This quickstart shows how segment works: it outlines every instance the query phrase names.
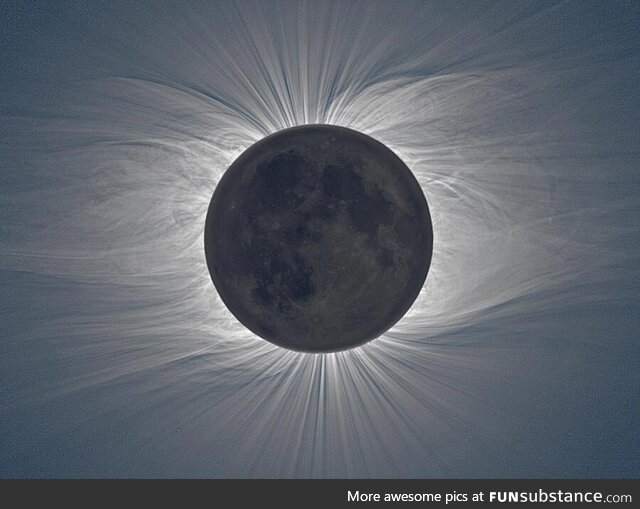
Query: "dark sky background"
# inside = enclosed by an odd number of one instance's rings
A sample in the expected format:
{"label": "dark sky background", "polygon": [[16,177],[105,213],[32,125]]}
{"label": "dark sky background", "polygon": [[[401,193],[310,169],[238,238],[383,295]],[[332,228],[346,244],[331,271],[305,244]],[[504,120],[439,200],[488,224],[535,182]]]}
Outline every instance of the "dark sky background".
{"label": "dark sky background", "polygon": [[[639,477],[640,471],[640,285],[640,129],[640,3],[620,2],[22,2],[6,1],[0,7],[0,477]],[[432,267],[420,297],[404,319],[382,337],[358,349],[337,354],[313,355],[284,351],[253,336],[235,322],[216,295],[205,266],[202,238],[206,207],[220,175],[243,150],[270,132],[305,123],[332,123],[364,132],[392,147],[415,173],[432,208],[435,241]]]}

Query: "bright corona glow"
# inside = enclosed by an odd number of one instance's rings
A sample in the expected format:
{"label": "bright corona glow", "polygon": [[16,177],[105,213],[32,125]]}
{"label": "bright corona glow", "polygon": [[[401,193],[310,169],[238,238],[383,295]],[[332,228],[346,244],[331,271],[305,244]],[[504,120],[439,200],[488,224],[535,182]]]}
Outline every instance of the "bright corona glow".
{"label": "bright corona glow", "polygon": [[[556,11],[581,7],[524,8],[516,3],[487,8],[472,2],[454,17],[430,3],[405,12],[390,1],[363,9],[354,2],[216,4],[217,9],[187,8],[174,18],[153,2],[147,23],[132,27],[128,18],[109,11],[95,29],[135,52],[105,43],[97,57],[105,66],[52,85],[48,94],[29,96],[28,114],[3,115],[4,160],[20,166],[27,182],[8,199],[19,214],[2,230],[0,260],[4,268],[45,278],[42,293],[57,302],[56,313],[44,315],[30,339],[15,343],[13,353],[41,359],[32,384],[10,388],[22,394],[19,406],[50,405],[75,410],[51,415],[51,426],[59,432],[94,421],[127,428],[132,444],[167,459],[167,472],[224,477],[333,476],[463,476],[471,452],[483,450],[474,439],[495,444],[525,432],[526,412],[509,413],[512,396],[536,398],[526,381],[536,378],[545,393],[581,372],[562,352],[575,346],[559,318],[568,303],[610,302],[630,295],[610,290],[633,256],[620,239],[630,234],[635,201],[606,159],[596,156],[604,136],[607,90],[617,80],[617,58],[606,38],[595,38],[568,53],[554,44],[554,34],[576,29],[562,25]],[[357,349],[324,355],[289,352],[257,338],[234,319],[217,296],[206,268],[202,239],[208,203],[219,178],[241,152],[265,136],[288,127],[313,123],[335,124],[363,132],[392,148],[415,174],[431,207],[434,235],[433,259],[425,286],[407,315],[382,337]],[[597,82],[583,59],[596,50],[600,56]],[[501,474],[476,463],[471,476]],[[631,162],[620,155],[615,168],[628,168]],[[580,340],[595,342],[586,329]]]}

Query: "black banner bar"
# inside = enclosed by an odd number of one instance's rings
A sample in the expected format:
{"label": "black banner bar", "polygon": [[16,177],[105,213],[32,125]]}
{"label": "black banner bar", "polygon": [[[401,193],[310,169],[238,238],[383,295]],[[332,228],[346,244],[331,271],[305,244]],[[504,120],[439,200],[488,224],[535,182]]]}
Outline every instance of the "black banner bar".
{"label": "black banner bar", "polygon": [[167,507],[239,507],[243,508],[282,507],[390,507],[501,507],[562,506],[585,507],[605,504],[626,507],[637,507],[640,500],[640,481],[636,480],[368,480],[2,480],[0,484],[5,500],[19,500],[21,505],[57,501],[65,504],[74,503],[91,504],[96,501],[104,505],[124,506],[133,499],[161,503]]}

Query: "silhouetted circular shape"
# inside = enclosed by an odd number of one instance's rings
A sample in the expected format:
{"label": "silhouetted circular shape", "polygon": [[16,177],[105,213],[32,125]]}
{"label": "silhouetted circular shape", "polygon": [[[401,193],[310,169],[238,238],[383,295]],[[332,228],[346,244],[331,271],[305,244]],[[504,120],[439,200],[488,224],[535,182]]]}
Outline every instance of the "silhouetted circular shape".
{"label": "silhouetted circular shape", "polygon": [[227,170],[216,187],[208,211],[205,228],[205,252],[209,271],[220,297],[234,316],[258,336],[287,349],[309,352],[331,352],[355,347],[379,336],[392,326],[405,314],[417,297],[425,281],[431,259],[433,236],[429,210],[422,190],[408,167],[387,147],[362,133],[332,125],[309,125],[287,129],[266,137],[246,150]]}

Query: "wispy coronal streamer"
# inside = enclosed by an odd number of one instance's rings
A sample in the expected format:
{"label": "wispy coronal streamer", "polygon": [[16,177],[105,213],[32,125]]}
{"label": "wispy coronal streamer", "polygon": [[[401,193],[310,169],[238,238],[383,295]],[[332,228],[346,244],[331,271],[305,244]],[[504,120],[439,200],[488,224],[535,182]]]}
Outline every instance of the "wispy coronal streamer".
{"label": "wispy coronal streamer", "polygon": [[[0,476],[373,477],[617,477],[638,475],[638,294],[638,74],[637,7],[630,3],[318,2],[115,3],[101,6],[76,4],[7,7],[7,73],[1,84],[0,267],[1,311]],[[427,198],[433,219],[434,251],[427,282],[408,314],[382,337],[356,349],[332,354],[305,354],[284,350],[256,337],[234,319],[216,293],[206,267],[203,244],[204,215],[219,178],[241,152],[265,136],[293,125],[331,123],[363,132],[391,147],[414,172]]]}

